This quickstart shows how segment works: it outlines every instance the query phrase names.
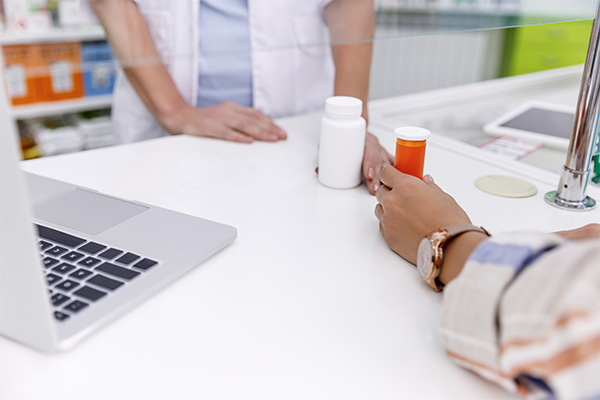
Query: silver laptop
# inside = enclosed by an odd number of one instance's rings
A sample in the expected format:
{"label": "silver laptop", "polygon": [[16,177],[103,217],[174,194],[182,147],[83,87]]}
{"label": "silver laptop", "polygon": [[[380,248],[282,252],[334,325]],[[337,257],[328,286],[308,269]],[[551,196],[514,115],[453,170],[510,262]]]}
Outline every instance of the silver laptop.
{"label": "silver laptop", "polygon": [[233,227],[149,205],[116,198],[59,181],[22,172],[18,164],[17,132],[6,114],[8,110],[3,81],[0,76],[0,335],[44,352],[64,350],[150,296],[236,239],[237,231]]}

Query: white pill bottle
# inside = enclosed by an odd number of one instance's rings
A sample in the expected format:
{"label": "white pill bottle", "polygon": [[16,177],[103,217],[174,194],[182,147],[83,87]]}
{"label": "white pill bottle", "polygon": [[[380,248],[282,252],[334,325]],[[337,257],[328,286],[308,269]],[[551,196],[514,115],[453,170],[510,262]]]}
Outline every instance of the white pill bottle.
{"label": "white pill bottle", "polygon": [[326,115],[322,118],[319,149],[318,172],[318,180],[325,186],[337,189],[348,189],[360,185],[362,178],[362,161],[364,152],[366,129],[366,121],[361,117],[362,111],[362,101],[357,98],[345,96],[334,96],[326,100],[325,109]]}

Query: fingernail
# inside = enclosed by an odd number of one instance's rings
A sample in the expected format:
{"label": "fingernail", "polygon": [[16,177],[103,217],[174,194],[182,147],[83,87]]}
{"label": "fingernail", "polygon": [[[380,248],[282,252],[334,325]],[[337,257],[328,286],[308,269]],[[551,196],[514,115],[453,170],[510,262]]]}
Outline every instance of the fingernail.
{"label": "fingernail", "polygon": [[269,140],[272,141],[276,141],[280,139],[280,136],[275,135],[273,134],[269,134],[268,137]]}
{"label": "fingernail", "polygon": [[284,130],[280,129],[278,135],[280,136],[278,137],[284,138],[288,137],[287,136],[286,132]]}
{"label": "fingernail", "polygon": [[374,170],[371,166],[371,168],[369,168],[368,173],[368,177],[369,179],[373,179],[374,177]]}
{"label": "fingernail", "polygon": [[374,184],[373,186],[373,190],[376,192],[378,190],[379,186],[378,184]]}
{"label": "fingernail", "polygon": [[423,177],[423,180],[429,182],[434,183],[434,180],[432,176],[428,174]]}

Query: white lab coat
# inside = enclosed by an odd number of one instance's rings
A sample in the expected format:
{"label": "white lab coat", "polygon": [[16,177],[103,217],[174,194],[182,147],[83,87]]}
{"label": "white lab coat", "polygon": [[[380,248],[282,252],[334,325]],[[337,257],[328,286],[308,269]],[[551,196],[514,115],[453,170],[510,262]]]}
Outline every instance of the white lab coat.
{"label": "white lab coat", "polygon": [[[332,0],[249,0],[249,18],[252,71],[253,106],[272,118],[303,113],[323,109],[325,99],[333,94],[334,80],[334,70],[327,27],[324,21],[324,7]],[[199,0],[135,0],[149,27],[155,44],[182,97],[190,104],[196,104],[198,85],[198,24]],[[138,141],[167,135],[145,106],[123,73],[119,71],[115,88],[113,110],[113,120],[115,131],[122,143]]]}

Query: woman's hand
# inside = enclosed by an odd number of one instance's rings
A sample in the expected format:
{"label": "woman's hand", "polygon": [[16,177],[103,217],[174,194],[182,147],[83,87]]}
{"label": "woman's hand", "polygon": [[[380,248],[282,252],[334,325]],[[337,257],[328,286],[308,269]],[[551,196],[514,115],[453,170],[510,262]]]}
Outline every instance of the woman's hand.
{"label": "woman's hand", "polygon": [[437,229],[454,224],[471,222],[464,210],[459,206],[453,198],[438,187],[430,176],[426,175],[422,181],[410,175],[404,174],[392,167],[385,167],[380,174],[382,185],[377,191],[376,196],[379,203],[375,209],[375,214],[380,222],[380,230],[391,249],[410,262],[416,264],[418,245],[422,239]]}
{"label": "woman's hand", "polygon": [[196,136],[210,137],[239,142],[250,143],[256,139],[273,142],[286,139],[288,134],[270,119],[258,110],[231,102],[225,102],[207,107],[194,107],[187,105],[169,115],[160,121],[167,131],[172,134],[186,134]]}

